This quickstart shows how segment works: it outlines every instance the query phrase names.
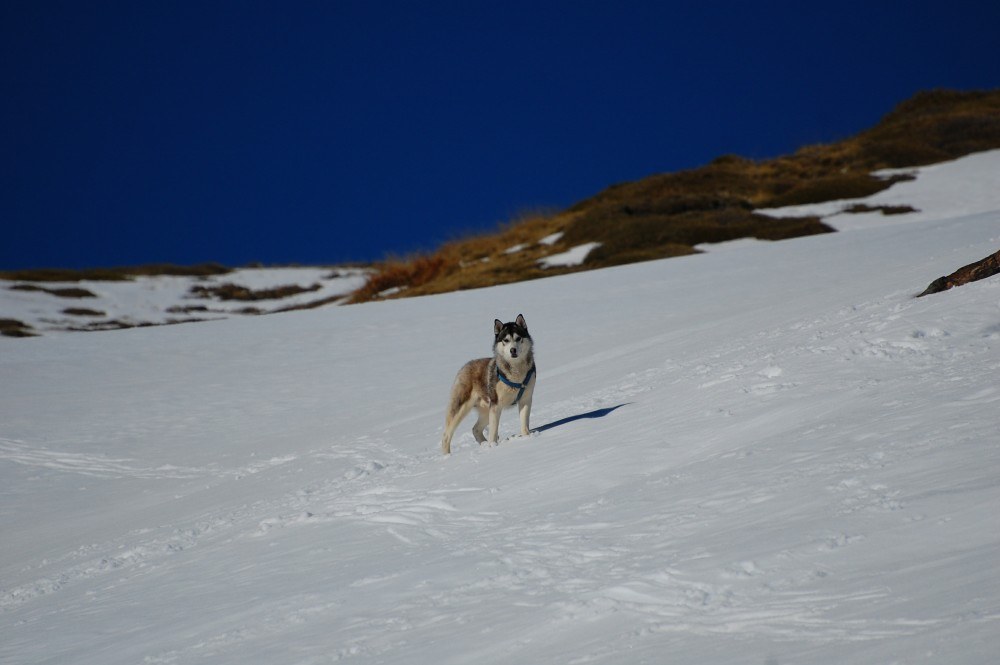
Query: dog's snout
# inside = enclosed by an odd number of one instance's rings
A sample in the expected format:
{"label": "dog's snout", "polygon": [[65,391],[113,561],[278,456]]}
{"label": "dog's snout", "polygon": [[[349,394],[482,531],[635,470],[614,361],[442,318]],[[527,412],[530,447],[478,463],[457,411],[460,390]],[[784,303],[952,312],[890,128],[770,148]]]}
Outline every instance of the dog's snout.
{"label": "dog's snout", "polygon": [[510,352],[511,357],[515,357],[516,358],[518,354],[518,351],[516,347],[511,347]]}

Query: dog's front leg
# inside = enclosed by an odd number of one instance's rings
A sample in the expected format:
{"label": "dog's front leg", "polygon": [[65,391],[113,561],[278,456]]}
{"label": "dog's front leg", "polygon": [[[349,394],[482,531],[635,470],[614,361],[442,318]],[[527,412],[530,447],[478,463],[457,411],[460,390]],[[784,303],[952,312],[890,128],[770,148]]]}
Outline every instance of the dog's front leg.
{"label": "dog's front leg", "polygon": [[530,432],[530,419],[531,399],[523,400],[519,405],[519,411],[521,430],[521,436],[527,436]]}
{"label": "dog's front leg", "polygon": [[490,445],[498,444],[498,430],[500,413],[501,409],[498,403],[490,404],[489,413],[488,435],[487,439]]}

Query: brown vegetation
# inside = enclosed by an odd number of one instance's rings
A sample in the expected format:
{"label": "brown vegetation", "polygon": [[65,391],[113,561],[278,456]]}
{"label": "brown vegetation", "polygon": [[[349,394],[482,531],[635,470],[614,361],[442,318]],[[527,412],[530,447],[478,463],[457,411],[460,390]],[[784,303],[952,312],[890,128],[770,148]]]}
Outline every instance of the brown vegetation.
{"label": "brown vegetation", "polygon": [[77,287],[49,288],[41,287],[31,284],[17,284],[9,288],[13,290],[35,292],[44,292],[58,297],[69,298],[95,298],[98,296],[86,289]]}
{"label": "brown vegetation", "polygon": [[78,326],[72,326],[65,328],[65,330],[77,332],[92,332],[152,327],[190,323],[205,321],[207,319],[191,318],[184,319],[170,319],[164,322],[157,323],[151,322],[137,322],[115,319],[93,322],[82,327]]}
{"label": "brown vegetation", "polygon": [[846,213],[853,214],[872,212],[879,212],[883,215],[887,216],[919,212],[910,205],[892,206],[883,205],[881,206],[872,206],[865,204],[854,204],[842,211]]}
{"label": "brown vegetation", "polygon": [[98,317],[106,316],[106,312],[84,308],[67,308],[61,311],[63,314],[71,316]]}
{"label": "brown vegetation", "polygon": [[36,333],[32,332],[31,326],[15,319],[0,319],[0,335],[10,337],[27,337],[36,336]]}
{"label": "brown vegetation", "polygon": [[[942,90],[921,93],[898,106],[873,128],[841,142],[806,147],[791,155],[758,162],[729,154],[697,169],[657,175],[634,182],[615,185],[561,212],[533,215],[504,226],[496,233],[450,242],[432,254],[383,262],[350,302],[450,291],[531,279],[541,276],[694,253],[696,244],[750,237],[775,240],[833,231],[814,217],[777,219],[754,213],[756,209],[865,197],[884,189],[907,176],[884,179],[871,175],[874,170],[925,165],[1000,146],[1000,92],[959,92]],[[541,270],[538,259],[590,241],[600,243],[581,266]],[[559,230],[564,235],[552,246],[537,244],[540,238]],[[913,210],[905,207],[881,207],[882,214],[900,214]],[[524,245],[522,251],[508,252],[515,245]]]}
{"label": "brown vegetation", "polygon": [[165,311],[171,314],[186,314],[194,312],[198,312],[202,313],[210,311],[208,307],[203,305],[193,305],[189,306],[174,306],[168,307]]}
{"label": "brown vegetation", "polygon": [[190,292],[193,296],[206,299],[213,298],[224,301],[253,301],[279,299],[303,293],[318,291],[322,288],[321,284],[314,284],[308,287],[304,287],[297,285],[289,285],[257,290],[231,283],[223,283],[223,284],[207,286],[197,285],[191,287]]}

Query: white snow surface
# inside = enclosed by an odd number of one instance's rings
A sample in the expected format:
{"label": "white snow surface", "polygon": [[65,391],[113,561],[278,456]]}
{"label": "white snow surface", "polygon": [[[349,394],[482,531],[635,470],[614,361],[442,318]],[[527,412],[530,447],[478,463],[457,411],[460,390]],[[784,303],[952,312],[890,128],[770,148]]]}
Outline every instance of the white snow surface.
{"label": "white snow surface", "polygon": [[700,243],[695,245],[694,249],[703,252],[709,252],[737,250],[742,250],[750,246],[771,241],[762,240],[754,238],[740,238],[732,240],[713,243]]}
{"label": "white snow surface", "polygon": [[579,265],[583,263],[591,251],[602,244],[598,242],[590,242],[575,246],[563,252],[545,257],[538,261],[539,265],[544,268],[563,267],[570,267]]}
{"label": "white snow surface", "polygon": [[[713,663],[751,664],[994,663],[1000,649],[1000,279],[996,277],[916,300],[929,281],[999,249],[1000,196],[970,215],[959,195],[965,160],[935,168],[934,216],[829,234],[453,294],[187,325],[0,341],[0,662],[13,664],[260,663]],[[530,437],[516,437],[516,415],[504,413],[499,447],[479,447],[464,423],[448,458],[439,453],[445,403],[457,367],[489,349],[494,317],[509,320],[523,312],[535,340],[538,372]],[[1000,159],[969,157],[997,175]]]}
{"label": "white snow surface", "polygon": [[[776,217],[816,215],[822,217],[827,224],[840,231],[953,217],[993,212],[997,206],[997,190],[1000,185],[1000,149],[967,156],[958,160],[916,168],[882,170],[874,175],[885,177],[900,174],[913,175],[916,180],[900,182],[870,197],[772,209],[760,209],[755,212]],[[865,203],[872,207],[909,205],[917,212],[887,216],[880,212],[848,213],[842,211],[857,203]]]}

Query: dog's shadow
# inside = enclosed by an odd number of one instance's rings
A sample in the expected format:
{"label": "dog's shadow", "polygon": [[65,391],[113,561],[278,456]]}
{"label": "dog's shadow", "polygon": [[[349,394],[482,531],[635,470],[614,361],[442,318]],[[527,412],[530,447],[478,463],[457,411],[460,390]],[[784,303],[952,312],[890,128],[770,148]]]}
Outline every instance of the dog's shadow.
{"label": "dog's shadow", "polygon": [[630,403],[623,403],[612,407],[608,407],[564,418],[541,426],[533,429],[531,433],[539,433],[579,420],[601,418]]}

